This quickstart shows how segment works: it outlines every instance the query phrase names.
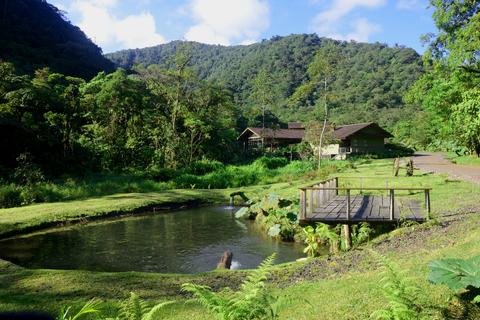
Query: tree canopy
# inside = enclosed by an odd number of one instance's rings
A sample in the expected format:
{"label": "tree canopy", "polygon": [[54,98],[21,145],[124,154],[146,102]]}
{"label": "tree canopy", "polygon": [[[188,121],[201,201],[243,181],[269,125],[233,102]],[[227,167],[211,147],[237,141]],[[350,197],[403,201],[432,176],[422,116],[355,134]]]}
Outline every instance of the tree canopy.
{"label": "tree canopy", "polygon": [[96,45],[77,27],[70,23],[59,9],[43,0],[0,0],[0,60],[12,62],[20,73],[32,73],[38,68],[48,67],[55,72],[87,79],[94,77],[100,71],[113,71],[113,64],[102,55],[102,50]]}

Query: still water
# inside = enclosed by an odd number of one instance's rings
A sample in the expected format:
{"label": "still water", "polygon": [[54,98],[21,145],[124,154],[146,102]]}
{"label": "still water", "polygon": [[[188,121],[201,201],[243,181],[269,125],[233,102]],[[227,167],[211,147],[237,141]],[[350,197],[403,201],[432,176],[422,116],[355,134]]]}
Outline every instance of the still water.
{"label": "still water", "polygon": [[174,273],[197,273],[214,269],[224,251],[229,250],[233,252],[233,268],[242,269],[256,267],[261,261],[272,253],[277,252],[276,263],[292,261],[303,256],[301,245],[272,240],[261,231],[254,222],[235,219],[233,210],[223,207],[208,207],[157,214],[146,214],[139,217],[125,218],[84,225],[31,236],[0,241],[0,258],[4,259],[28,268],[73,269],[100,271],[136,271]]}

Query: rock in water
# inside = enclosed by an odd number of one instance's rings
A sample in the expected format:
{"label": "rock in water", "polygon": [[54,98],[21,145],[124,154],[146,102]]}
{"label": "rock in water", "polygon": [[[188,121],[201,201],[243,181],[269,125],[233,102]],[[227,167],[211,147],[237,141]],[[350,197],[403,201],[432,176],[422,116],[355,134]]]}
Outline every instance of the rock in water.
{"label": "rock in water", "polygon": [[233,253],[229,251],[225,251],[218,264],[217,265],[217,269],[230,269],[232,261],[233,255]]}

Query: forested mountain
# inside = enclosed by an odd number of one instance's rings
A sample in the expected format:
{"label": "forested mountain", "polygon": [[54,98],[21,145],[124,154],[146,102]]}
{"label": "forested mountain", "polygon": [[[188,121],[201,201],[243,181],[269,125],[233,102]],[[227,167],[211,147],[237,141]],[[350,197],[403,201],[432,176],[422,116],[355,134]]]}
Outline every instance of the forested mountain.
{"label": "forested mountain", "polygon": [[[326,46],[334,46],[337,56],[342,56],[342,62],[337,64],[333,75],[329,80],[329,103],[332,109],[332,118],[338,122],[353,122],[374,120],[391,127],[400,116],[399,108],[403,106],[402,97],[407,90],[420,76],[423,70],[420,56],[413,49],[401,47],[391,47],[378,43],[373,44],[336,41],[319,37],[313,33],[283,37],[277,37],[247,46],[236,46],[228,47],[190,42],[175,41],[167,44],[141,49],[123,50],[106,56],[119,66],[125,68],[130,68],[137,64],[170,64],[175,53],[179,51],[186,51],[191,57],[190,65],[202,79],[214,80],[224,84],[233,92],[236,104],[255,114],[256,103],[252,97],[254,80],[261,70],[266,70],[272,79],[272,90],[274,97],[273,111],[283,120],[306,120],[312,117],[316,104],[322,103],[315,93],[310,97],[301,101],[293,101],[289,99],[301,85],[309,81],[308,67],[314,59],[316,52]],[[323,96],[318,87],[318,96]]]}
{"label": "forested mountain", "polygon": [[12,62],[20,72],[32,73],[37,68],[48,67],[53,71],[84,78],[93,78],[100,70],[113,71],[113,66],[111,62],[103,57],[101,49],[96,45],[77,27],[72,25],[57,8],[43,0],[0,0],[0,60]]}

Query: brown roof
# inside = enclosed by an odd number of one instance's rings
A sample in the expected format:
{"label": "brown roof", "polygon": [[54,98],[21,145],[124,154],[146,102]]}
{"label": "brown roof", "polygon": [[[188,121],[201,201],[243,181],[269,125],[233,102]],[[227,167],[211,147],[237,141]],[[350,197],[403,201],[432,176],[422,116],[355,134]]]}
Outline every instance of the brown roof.
{"label": "brown roof", "polygon": [[[305,131],[300,128],[291,129],[274,129],[266,128],[264,129],[256,127],[249,127],[244,130],[238,139],[249,133],[256,135],[258,138],[262,137],[262,129],[263,131],[263,136],[266,138],[289,139],[295,140],[299,140],[303,139],[305,135]],[[378,134],[386,138],[393,136],[390,133],[382,128],[377,124],[373,122],[368,123],[364,123],[345,125],[335,127],[333,134],[334,138],[339,140],[343,140],[360,131],[366,128],[370,127],[378,132]]]}
{"label": "brown roof", "polygon": [[346,125],[338,126],[335,129],[333,134],[335,138],[341,140],[345,139],[354,134],[368,127],[371,127],[375,129],[382,135],[387,138],[392,136],[390,133],[382,128],[377,124],[373,122],[368,122],[370,123],[363,123]]}
{"label": "brown roof", "polygon": [[288,122],[288,129],[303,129],[305,128],[302,122]]}
{"label": "brown roof", "polygon": [[[253,127],[254,128],[250,127],[246,129],[242,133],[239,138],[241,137],[249,131],[258,136],[259,138],[263,136],[266,138],[289,139],[300,140],[304,138],[305,132],[304,130],[292,129],[275,129],[265,128],[265,129]],[[263,135],[261,134],[263,130]]]}

